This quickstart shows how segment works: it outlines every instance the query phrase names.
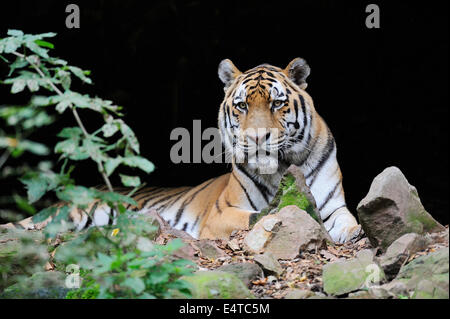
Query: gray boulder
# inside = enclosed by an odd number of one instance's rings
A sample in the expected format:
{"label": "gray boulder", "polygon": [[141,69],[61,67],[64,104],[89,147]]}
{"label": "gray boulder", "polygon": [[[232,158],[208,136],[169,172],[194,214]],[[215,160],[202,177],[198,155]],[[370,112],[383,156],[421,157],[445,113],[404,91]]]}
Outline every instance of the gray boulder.
{"label": "gray boulder", "polygon": [[247,235],[244,240],[244,246],[248,252],[254,253],[269,252],[274,255],[276,259],[292,259],[299,255],[300,251],[307,251],[316,250],[326,246],[329,237],[324,228],[311,217],[308,213],[294,205],[290,205],[283,208],[276,214],[265,216],[255,224],[253,228]]}
{"label": "gray boulder", "polygon": [[402,172],[396,167],[388,167],[374,179],[366,196],[359,204],[357,209],[359,220],[373,247],[379,247],[384,250],[399,237],[407,233],[412,233],[423,234],[429,232],[444,231],[444,227],[437,222],[424,208],[419,198],[416,188],[409,184]]}
{"label": "gray boulder", "polygon": [[67,293],[70,289],[65,286],[65,280],[67,276],[61,272],[40,272],[33,274],[33,276],[27,278],[5,289],[3,293],[0,296],[1,299],[64,299]]}
{"label": "gray boulder", "polygon": [[414,299],[449,299],[449,248],[447,247],[417,258],[402,267],[398,275],[395,280],[405,284],[410,293],[410,297]]}
{"label": "gray boulder", "polygon": [[223,265],[216,270],[231,273],[235,275],[240,279],[249,287],[253,281],[264,276],[262,269],[256,264],[252,263],[231,263],[233,264]]}
{"label": "gray boulder", "polygon": [[372,285],[377,285],[385,279],[384,273],[380,266],[374,261],[374,253],[370,250],[366,249],[359,252],[355,258],[347,260],[340,260],[326,264],[323,268],[323,280],[324,290],[327,294],[339,296],[351,292],[356,291],[362,288],[367,288]]}
{"label": "gray boulder", "polygon": [[282,274],[283,270],[282,266],[281,265],[272,253],[268,252],[265,253],[260,255],[258,255],[254,256],[254,261],[259,265],[260,265],[266,275],[274,275],[278,276]]}
{"label": "gray boulder", "polygon": [[424,236],[413,233],[409,233],[402,236],[393,242],[387,249],[385,254],[378,258],[378,261],[388,278],[391,279],[395,277],[403,264],[411,255],[426,248],[429,242]]}
{"label": "gray boulder", "polygon": [[[192,298],[197,299],[250,299],[254,297],[242,281],[235,275],[231,273],[220,271],[199,271],[191,276],[182,277],[191,287]],[[175,291],[174,298],[184,298],[184,296],[178,296]]]}

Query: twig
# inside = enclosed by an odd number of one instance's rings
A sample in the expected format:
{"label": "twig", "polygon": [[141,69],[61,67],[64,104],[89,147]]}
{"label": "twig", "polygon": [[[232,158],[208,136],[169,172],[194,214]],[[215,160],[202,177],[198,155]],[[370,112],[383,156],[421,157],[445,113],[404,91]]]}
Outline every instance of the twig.
{"label": "twig", "polygon": [[1,155],[0,160],[0,170],[1,168],[5,163],[11,154],[11,152],[9,149],[7,150]]}

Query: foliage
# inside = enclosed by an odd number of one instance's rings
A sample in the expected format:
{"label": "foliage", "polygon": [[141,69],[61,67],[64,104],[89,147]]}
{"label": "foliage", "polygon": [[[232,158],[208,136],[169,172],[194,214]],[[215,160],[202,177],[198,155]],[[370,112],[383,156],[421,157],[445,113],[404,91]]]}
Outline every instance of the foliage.
{"label": "foliage", "polygon": [[[36,170],[28,173],[20,179],[27,188],[30,205],[39,200],[49,191],[55,192],[57,198],[69,204],[66,209],[59,209],[60,218],[51,221],[61,223],[73,207],[84,210],[95,200],[102,200],[114,209],[126,203],[130,205],[136,204],[131,198],[114,192],[109,178],[120,164],[139,169],[149,174],[154,168],[153,164],[139,155],[140,149],[139,142],[130,127],[121,118],[120,108],[109,101],[76,92],[71,90],[72,79],[73,75],[84,83],[91,84],[90,73],[78,67],[69,65],[67,61],[49,56],[49,50],[55,46],[43,39],[56,36],[55,32],[36,35],[29,35],[17,30],[8,30],[9,37],[0,40],[0,54],[5,61],[9,62],[9,56],[15,57],[15,61],[10,63],[10,71],[3,83],[11,86],[11,93],[16,94],[27,89],[34,94],[42,89],[50,92],[50,95],[38,95],[31,98],[29,105],[22,107],[2,107],[0,114],[9,125],[30,129],[51,123],[52,117],[45,112],[53,107],[60,114],[70,111],[79,126],[65,128],[57,135],[62,139],[53,149],[63,162],[60,172],[56,173],[50,170]],[[108,188],[108,192],[76,185],[70,175],[75,166],[66,167],[69,162],[88,160],[94,161]],[[50,152],[45,145],[23,139],[21,135],[13,138],[8,136],[0,137],[0,147],[8,148],[8,152],[16,156],[28,150],[38,155],[46,155]],[[88,133],[78,113],[79,108],[97,112],[104,120],[104,124],[95,133]],[[123,186],[140,187],[140,177],[121,175]],[[55,208],[48,208],[33,217],[34,222],[43,221],[55,212]],[[53,237],[56,233],[50,233],[48,237]]]}
{"label": "foliage", "polygon": [[[87,84],[92,84],[90,72],[71,65],[67,61],[48,55],[54,45],[44,39],[55,37],[55,33],[30,35],[18,30],[8,30],[8,37],[0,40],[0,58],[9,64],[10,72],[2,83],[11,86],[10,93],[15,94],[28,90],[33,95],[26,106],[0,106],[0,118],[13,129],[14,135],[0,129],[0,149],[4,149],[0,170],[10,155],[15,158],[27,151],[39,156],[48,156],[51,152],[47,145],[27,139],[30,134],[54,122],[57,116],[72,115],[78,126],[64,128],[58,135],[60,139],[52,151],[59,156],[60,167],[58,172],[53,171],[52,165],[41,165],[36,169],[26,169],[20,179],[27,189],[28,200],[18,198],[18,203],[30,213],[34,213],[33,205],[51,191],[64,206],[49,206],[33,216],[33,223],[43,222],[53,217],[45,229],[45,235],[55,255],[55,266],[60,270],[73,263],[81,265],[84,279],[81,288],[68,294],[67,298],[169,298],[173,289],[188,296],[189,291],[186,283],[178,278],[191,272],[190,262],[175,259],[170,255],[181,246],[181,242],[173,241],[164,246],[153,244],[148,237],[156,226],[141,219],[127,208],[137,205],[130,195],[142,186],[139,176],[119,174],[122,185],[133,189],[127,194],[115,192],[109,179],[121,165],[151,173],[155,165],[140,155],[139,141],[132,130],[122,119],[121,108],[110,101],[71,90],[73,77]],[[72,225],[67,223],[69,213],[75,209],[82,211],[90,218],[95,207],[105,204],[118,214],[114,226],[91,228],[64,242],[64,234]],[[89,159],[96,166],[106,185],[106,190],[77,185],[71,175],[76,168],[75,163]],[[92,133],[88,133],[78,111],[91,111],[104,120],[102,126]]]}

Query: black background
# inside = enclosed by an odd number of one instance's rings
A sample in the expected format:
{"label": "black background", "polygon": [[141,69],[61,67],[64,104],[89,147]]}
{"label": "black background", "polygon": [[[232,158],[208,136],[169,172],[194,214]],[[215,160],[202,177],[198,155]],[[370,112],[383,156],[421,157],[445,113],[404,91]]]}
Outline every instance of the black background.
{"label": "black background", "polygon": [[[409,1],[376,2],[381,8],[381,29],[367,29],[365,25],[367,1],[237,1],[78,1],[81,11],[81,29],[69,29],[65,27],[67,1],[16,1],[0,6],[0,38],[9,28],[20,29],[27,33],[58,32],[57,38],[51,40],[56,46],[53,55],[66,59],[70,63],[93,71],[94,86],[78,85],[75,89],[111,100],[125,107],[126,121],[134,130],[141,143],[142,155],[153,161],[157,169],[145,179],[151,185],[194,185],[229,170],[226,164],[173,164],[168,154],[174,142],[168,138],[174,127],[185,127],[191,131],[193,119],[201,119],[203,128],[216,126],[218,108],[223,96],[223,86],[217,76],[217,66],[222,59],[229,58],[243,71],[262,63],[284,67],[296,56],[305,58],[312,69],[307,90],[314,99],[316,108],[331,128],[338,146],[338,158],[344,177],[344,184],[348,205],[352,211],[367,192],[373,178],[388,166],[397,165],[417,188],[425,208],[444,224],[448,224],[448,1],[413,2]],[[68,113],[55,126],[40,132],[34,139],[53,145],[57,140],[55,135],[63,126],[76,126]],[[95,185],[102,182],[92,166],[80,165],[74,175],[79,184]],[[95,114],[82,112],[82,116],[91,132],[100,124]],[[17,102],[4,87],[0,89],[1,103]],[[6,69],[0,67],[1,77],[5,77]]]}

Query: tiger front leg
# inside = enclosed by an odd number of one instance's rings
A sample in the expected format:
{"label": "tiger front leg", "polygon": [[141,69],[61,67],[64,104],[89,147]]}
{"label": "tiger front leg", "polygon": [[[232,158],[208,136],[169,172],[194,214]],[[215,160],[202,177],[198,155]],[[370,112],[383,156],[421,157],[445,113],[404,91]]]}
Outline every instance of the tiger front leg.
{"label": "tiger front leg", "polygon": [[236,207],[227,207],[218,211],[214,211],[205,222],[204,226],[200,233],[199,238],[202,239],[206,238],[209,239],[227,239],[231,234],[234,230],[241,230],[248,229],[250,224],[250,220],[252,216],[259,213],[259,211],[254,211],[241,209]]}
{"label": "tiger front leg", "polygon": [[331,237],[335,242],[342,243],[352,240],[358,237],[362,232],[362,228],[357,222],[355,218],[345,206],[338,209],[328,218],[324,224],[325,228],[329,233]]}

